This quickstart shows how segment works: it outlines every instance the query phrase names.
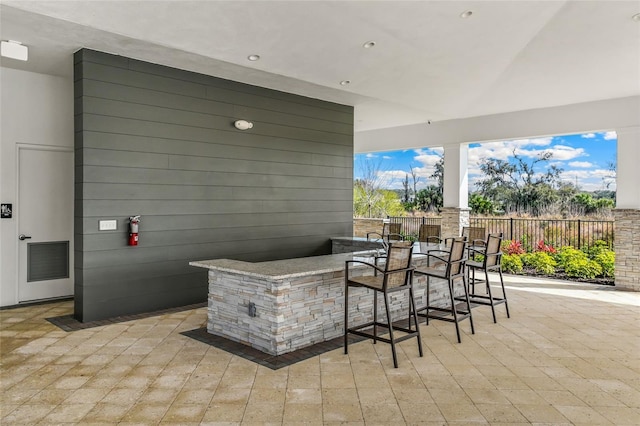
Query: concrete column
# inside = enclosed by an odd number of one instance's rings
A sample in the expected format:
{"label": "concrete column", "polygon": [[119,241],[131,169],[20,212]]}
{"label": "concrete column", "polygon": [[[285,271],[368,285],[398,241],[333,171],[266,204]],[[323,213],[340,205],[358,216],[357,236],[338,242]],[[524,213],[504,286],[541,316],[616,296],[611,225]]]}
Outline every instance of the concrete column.
{"label": "concrete column", "polygon": [[640,185],[637,184],[640,180],[640,127],[628,127],[616,129],[618,139],[617,152],[616,196],[614,248],[616,256],[615,265],[615,286],[622,289],[640,291]]}
{"label": "concrete column", "polygon": [[468,190],[468,144],[460,144],[459,145],[447,146],[444,149],[444,178],[442,220],[442,236],[446,238],[461,235],[463,226],[469,226]]}

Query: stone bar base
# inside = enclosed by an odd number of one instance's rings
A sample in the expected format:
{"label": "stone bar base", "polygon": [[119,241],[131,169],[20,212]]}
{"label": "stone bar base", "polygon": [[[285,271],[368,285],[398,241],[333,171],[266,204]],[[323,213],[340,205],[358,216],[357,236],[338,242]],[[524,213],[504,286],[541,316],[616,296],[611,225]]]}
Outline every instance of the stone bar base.
{"label": "stone bar base", "polygon": [[[228,338],[273,355],[281,355],[308,346],[341,336],[344,332],[344,261],[341,257],[333,270],[319,269],[317,273],[300,275],[266,277],[225,268],[210,269],[208,273],[209,279],[208,332]],[[371,321],[373,314],[373,293],[367,289],[351,288],[349,295],[349,325],[355,325]],[[408,317],[408,292],[398,292],[391,295],[392,320],[396,321]],[[431,305],[447,306],[448,287],[445,281],[431,279]],[[417,275],[414,279],[414,292],[418,309],[426,304],[426,277]],[[379,296],[379,320],[385,320],[383,298]],[[372,268],[357,268],[351,271],[355,274],[372,274]],[[426,263],[426,257],[414,256],[416,267]],[[287,260],[252,265],[256,267],[269,264],[286,265]],[[255,317],[250,310],[251,304],[255,304]],[[319,257],[319,259],[335,256],[350,256],[344,254]]]}
{"label": "stone bar base", "polygon": [[615,223],[615,238],[614,242],[615,250],[615,287],[622,289],[636,291],[640,291],[640,210],[630,209],[614,209]]}
{"label": "stone bar base", "polygon": [[444,207],[441,210],[442,221],[441,222],[442,226],[441,233],[442,238],[456,237],[462,235],[462,231],[463,227],[469,226],[470,220],[470,209],[466,208]]}

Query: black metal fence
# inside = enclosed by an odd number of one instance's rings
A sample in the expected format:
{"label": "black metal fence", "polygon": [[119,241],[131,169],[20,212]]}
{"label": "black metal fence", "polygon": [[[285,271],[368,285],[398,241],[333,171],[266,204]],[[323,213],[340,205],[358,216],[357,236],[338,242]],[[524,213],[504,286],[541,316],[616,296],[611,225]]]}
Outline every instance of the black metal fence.
{"label": "black metal fence", "polygon": [[[487,233],[502,232],[505,240],[519,240],[528,251],[534,250],[540,240],[544,243],[556,247],[566,246],[570,245],[577,248],[589,248],[598,240],[604,241],[609,248],[613,249],[614,239],[614,221],[601,220],[540,219],[503,218],[470,217],[470,226],[485,228]],[[390,217],[391,222],[403,224],[402,233],[409,235],[417,235],[421,224],[441,224],[441,217]]]}

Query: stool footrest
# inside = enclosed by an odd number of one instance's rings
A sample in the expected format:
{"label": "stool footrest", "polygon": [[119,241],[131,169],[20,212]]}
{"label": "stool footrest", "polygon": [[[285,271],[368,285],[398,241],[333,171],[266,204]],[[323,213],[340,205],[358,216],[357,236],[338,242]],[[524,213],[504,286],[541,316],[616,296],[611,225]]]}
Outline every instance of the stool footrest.
{"label": "stool footrest", "polygon": [[[363,329],[375,326],[384,328],[387,331],[389,328],[388,324],[379,322],[370,322],[349,328],[348,327],[347,332],[353,334],[372,339],[376,341],[381,341],[387,343],[391,343],[390,339],[382,337],[378,333],[377,335],[373,333],[373,329],[365,331]],[[395,342],[400,342],[415,337],[419,334],[417,328],[414,330],[392,324],[393,332],[400,331],[407,334],[393,338]],[[384,334],[389,333],[387,332],[383,333]]]}

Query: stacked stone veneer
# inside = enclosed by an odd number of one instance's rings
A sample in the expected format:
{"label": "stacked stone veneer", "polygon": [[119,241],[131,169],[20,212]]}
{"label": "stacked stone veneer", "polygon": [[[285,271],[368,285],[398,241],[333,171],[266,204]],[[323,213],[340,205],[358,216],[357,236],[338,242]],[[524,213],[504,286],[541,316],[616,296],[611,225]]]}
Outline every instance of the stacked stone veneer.
{"label": "stacked stone veneer", "polygon": [[615,286],[618,288],[636,291],[640,291],[640,210],[630,209],[614,209],[615,221]]}
{"label": "stacked stone veneer", "polygon": [[469,226],[470,220],[470,209],[466,208],[443,207],[441,210],[441,214],[442,218],[441,223],[442,228],[441,235],[444,238],[453,237],[462,235],[462,231],[463,227]]}
{"label": "stacked stone veneer", "polygon": [[[273,280],[210,269],[209,277],[208,331],[251,346],[272,355],[279,355],[343,335],[344,331],[344,270],[289,279]],[[354,325],[369,321],[373,318],[373,293],[365,289],[351,288],[349,294],[349,324]],[[390,296],[393,321],[406,318],[408,314],[408,293],[404,291],[394,293]],[[430,304],[444,306],[448,304],[448,292],[446,282],[432,279]],[[426,305],[426,277],[417,275],[414,279],[414,291],[418,308]],[[383,298],[378,296],[379,310],[379,319],[385,320]],[[256,304],[256,317],[249,316],[249,303]],[[369,273],[372,269],[359,268],[354,271],[355,275]],[[421,266],[426,260],[416,259],[415,266]]]}
{"label": "stacked stone veneer", "polygon": [[378,233],[382,233],[384,220],[381,218],[373,218],[369,219],[361,218],[353,218],[353,235],[357,237],[366,237],[368,233],[374,232]]}

